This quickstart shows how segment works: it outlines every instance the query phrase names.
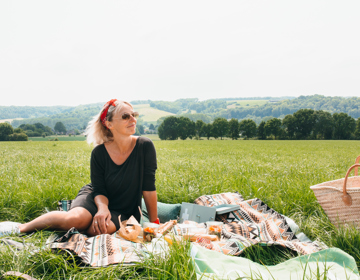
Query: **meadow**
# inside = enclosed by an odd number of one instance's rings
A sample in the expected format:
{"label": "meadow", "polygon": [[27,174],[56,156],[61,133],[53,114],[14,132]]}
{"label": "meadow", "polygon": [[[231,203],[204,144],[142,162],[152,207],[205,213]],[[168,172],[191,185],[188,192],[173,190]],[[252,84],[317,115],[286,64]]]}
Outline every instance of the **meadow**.
{"label": "meadow", "polygon": [[168,112],[156,109],[157,108],[150,107],[150,104],[137,104],[133,106],[135,111],[138,111],[143,121],[151,123],[156,124],[157,120],[162,117],[174,115],[173,113]]}
{"label": "meadow", "polygon": [[[257,197],[277,211],[294,219],[309,238],[323,242],[330,247],[338,247],[354,257],[360,269],[360,232],[350,228],[337,229],[330,223],[309,187],[319,183],[344,177],[345,173],[360,153],[360,141],[295,141],[193,140],[179,141],[155,141],[158,165],[156,181],[159,202],[171,203],[192,202],[201,195],[238,191],[245,199]],[[45,212],[45,208],[53,210],[60,199],[73,199],[81,187],[89,182],[89,164],[91,149],[85,142],[44,141],[46,142],[0,142],[0,221],[8,220],[22,222],[28,221]],[[115,266],[98,269],[82,268],[70,256],[55,254],[46,249],[30,257],[21,253],[14,253],[10,250],[0,250],[0,274],[9,270],[21,271],[42,279],[68,278],[87,278],[91,279],[128,278],[195,279],[194,270],[186,245],[172,248],[172,252],[166,261],[150,258],[146,263],[131,267],[123,267]],[[266,265],[273,265],[295,256],[294,253],[270,247],[256,248],[246,250],[244,257]],[[51,232],[41,231],[25,239],[40,246]]]}
{"label": "meadow", "polygon": [[85,141],[86,139],[86,137],[82,135],[70,135],[72,136],[64,135],[51,135],[53,136],[39,137],[29,137],[28,140],[31,141]]}

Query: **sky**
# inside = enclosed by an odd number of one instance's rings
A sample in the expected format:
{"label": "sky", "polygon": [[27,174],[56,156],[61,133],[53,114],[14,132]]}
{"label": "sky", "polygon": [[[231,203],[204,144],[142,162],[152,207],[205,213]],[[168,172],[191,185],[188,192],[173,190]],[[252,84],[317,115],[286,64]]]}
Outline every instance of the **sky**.
{"label": "sky", "polygon": [[82,0],[32,0],[0,1],[0,106],[19,105],[39,106],[62,105],[73,106],[98,102],[105,102],[113,98],[129,101],[138,100],[166,100],[171,101],[181,98],[198,98],[202,100],[214,98],[297,96],[319,94],[327,96],[360,96],[360,54],[359,17],[360,1],[287,1],[242,1],[184,0],[180,1],[156,0],[146,1],[110,0],[104,1]]}

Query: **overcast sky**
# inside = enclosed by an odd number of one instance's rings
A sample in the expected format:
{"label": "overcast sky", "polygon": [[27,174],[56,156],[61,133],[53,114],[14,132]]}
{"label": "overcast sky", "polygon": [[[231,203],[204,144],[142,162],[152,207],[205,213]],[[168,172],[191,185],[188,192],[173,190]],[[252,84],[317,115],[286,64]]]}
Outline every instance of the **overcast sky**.
{"label": "overcast sky", "polygon": [[68,1],[36,0],[2,0],[0,4],[0,105],[75,105],[106,101],[112,98],[127,100],[172,100],[195,97],[201,100],[226,97],[289,96],[320,94],[330,96],[360,96],[359,84],[360,78],[360,1],[230,1],[193,0],[171,1],[146,1],[122,0],[110,1],[72,0]]}

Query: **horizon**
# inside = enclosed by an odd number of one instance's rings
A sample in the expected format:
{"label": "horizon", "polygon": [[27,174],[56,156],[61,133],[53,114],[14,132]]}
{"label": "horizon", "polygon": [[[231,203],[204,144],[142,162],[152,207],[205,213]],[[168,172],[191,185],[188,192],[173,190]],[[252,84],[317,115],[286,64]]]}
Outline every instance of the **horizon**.
{"label": "horizon", "polygon": [[[200,99],[196,97],[180,98],[173,100],[153,100],[149,99],[145,100],[132,100],[128,102],[131,103],[137,101],[142,101],[147,102],[148,100],[151,101],[156,101],[175,102],[176,100],[183,99],[191,99],[195,98],[199,100],[199,102],[205,101],[208,100],[218,100],[216,99],[222,100],[229,99],[229,101],[232,100],[256,100],[267,99],[271,100],[271,98],[285,100],[290,98],[293,99],[297,98],[301,96],[313,96],[318,95],[328,97],[338,97],[347,99],[348,98],[360,98],[360,97],[356,96],[329,96],[317,94],[314,94],[310,95],[288,96],[283,96],[275,97],[277,96],[251,97],[228,97],[214,98],[204,99],[200,100]],[[96,104],[101,103],[105,104],[108,101],[100,101],[98,102],[86,103],[71,105],[55,104],[57,105],[4,105],[0,104],[0,107],[59,107],[75,107],[79,106]],[[141,104],[143,103],[138,103]]]}

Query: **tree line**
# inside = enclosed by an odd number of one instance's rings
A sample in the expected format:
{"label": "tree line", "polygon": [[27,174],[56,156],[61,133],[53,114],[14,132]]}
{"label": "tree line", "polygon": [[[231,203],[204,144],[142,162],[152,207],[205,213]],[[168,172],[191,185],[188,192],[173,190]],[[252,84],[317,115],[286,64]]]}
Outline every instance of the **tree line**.
{"label": "tree line", "polygon": [[[225,99],[213,99],[201,101],[195,98],[185,99],[180,99],[173,102],[167,101],[159,101],[141,100],[133,101],[134,104],[150,104],[151,107],[190,118],[194,121],[200,119],[207,123],[211,122],[220,117],[226,119],[230,119],[234,118],[239,120],[246,119],[252,119],[258,124],[263,120],[267,120],[274,117],[283,119],[287,114],[292,114],[300,109],[306,108],[330,112],[331,114],[343,112],[354,118],[360,118],[360,98],[327,97],[319,95],[313,95],[311,96],[301,96],[297,98],[255,98],[258,99],[266,99],[270,101],[262,105],[244,106],[237,103],[235,99],[223,98]],[[81,105],[74,107],[59,106],[45,107],[15,106],[0,106],[0,119],[4,119],[25,118],[22,120],[14,120],[10,123],[14,128],[24,123],[32,124],[37,123],[41,123],[46,126],[54,127],[57,122],[61,122],[70,130],[76,129],[80,130],[84,129],[93,116],[97,114],[104,104],[104,103]],[[159,123],[163,121],[160,118]]]}
{"label": "tree line", "polygon": [[329,139],[343,140],[354,139],[360,140],[360,117],[356,120],[352,117],[345,113],[336,113],[332,114],[323,110],[301,109],[292,114],[286,115],[283,119],[275,118],[271,118],[266,121],[262,121],[258,126],[252,119],[246,119],[239,121],[234,118],[228,120],[224,118],[217,118],[211,123],[206,123],[200,119],[195,122],[188,118],[183,116],[178,117],[172,116],[165,118],[158,128],[158,132],[160,140],[175,140],[179,138],[183,140],[190,138],[200,139],[200,137],[206,137],[208,140],[210,137],[221,138],[228,137],[235,140],[241,137],[245,139],[253,138],[260,139],[287,139],[292,140]]}
{"label": "tree line", "polygon": [[[201,101],[195,98],[189,99],[180,99],[173,102],[163,101],[151,101],[149,106],[162,110],[180,115],[186,113],[200,113],[208,115],[213,119],[220,117],[228,119],[234,118],[239,119],[250,119],[270,117],[283,118],[287,115],[295,112],[300,109],[308,108],[310,109],[327,111],[331,113],[338,113],[343,112],[354,118],[360,118],[360,98],[356,97],[349,98],[339,97],[328,97],[320,95],[312,95],[310,96],[301,96],[297,98],[276,99],[272,99],[273,102],[268,102],[262,105],[248,106],[242,106],[238,104],[233,108],[227,107],[230,103],[225,102],[234,99],[216,99]],[[266,98],[269,100],[272,98]]]}
{"label": "tree line", "polygon": [[217,112],[221,109],[226,109],[228,103],[224,100],[218,99],[213,99],[202,101],[200,101],[196,98],[190,98],[186,99],[179,99],[173,102],[167,101],[150,101],[150,107],[151,107],[168,112],[175,113],[173,114],[191,113],[193,110],[197,113],[213,113]]}
{"label": "tree line", "polygon": [[[64,134],[69,133],[65,126],[62,122],[57,122],[53,129],[40,123],[30,124],[21,124],[18,128],[13,128],[10,124],[5,122],[6,123],[0,123],[0,141],[28,141],[28,137],[44,137],[56,134]],[[74,131],[70,131],[74,134],[81,134],[76,130]]]}
{"label": "tree line", "polygon": [[0,123],[0,141],[28,141],[28,137],[21,128],[17,128],[15,129],[8,123]]}

